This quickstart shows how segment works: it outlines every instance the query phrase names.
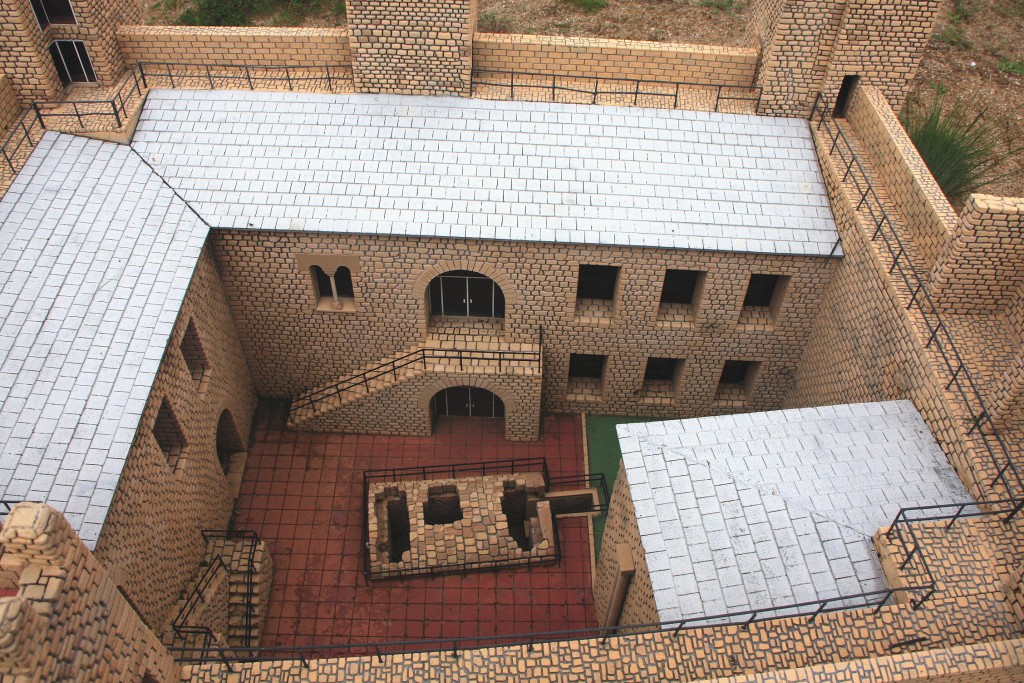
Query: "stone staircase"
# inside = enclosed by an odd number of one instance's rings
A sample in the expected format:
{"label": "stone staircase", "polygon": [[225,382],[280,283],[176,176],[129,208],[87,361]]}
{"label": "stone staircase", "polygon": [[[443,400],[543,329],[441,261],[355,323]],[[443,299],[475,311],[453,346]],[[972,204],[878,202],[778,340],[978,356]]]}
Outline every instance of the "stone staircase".
{"label": "stone staircase", "polygon": [[443,333],[430,335],[424,343],[417,344],[382,360],[365,365],[350,375],[323,385],[294,399],[289,414],[289,427],[298,428],[356,402],[376,395],[389,388],[430,373],[454,375],[540,375],[542,365],[540,344],[503,342],[490,335],[455,335]]}

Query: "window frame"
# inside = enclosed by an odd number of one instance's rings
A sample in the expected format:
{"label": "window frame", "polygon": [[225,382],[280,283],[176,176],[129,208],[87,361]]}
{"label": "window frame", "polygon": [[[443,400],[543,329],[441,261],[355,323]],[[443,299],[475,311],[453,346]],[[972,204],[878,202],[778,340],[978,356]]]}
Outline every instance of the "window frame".
{"label": "window frame", "polygon": [[70,0],[66,0],[67,5],[70,12],[71,21],[54,21],[47,10],[44,0],[29,0],[41,31],[45,31],[49,26],[73,26],[78,25],[77,14]]}

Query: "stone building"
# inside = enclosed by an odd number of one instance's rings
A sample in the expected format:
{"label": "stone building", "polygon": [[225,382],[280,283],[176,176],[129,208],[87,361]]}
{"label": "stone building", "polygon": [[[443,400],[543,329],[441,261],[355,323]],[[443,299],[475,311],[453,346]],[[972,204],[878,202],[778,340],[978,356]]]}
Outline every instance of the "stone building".
{"label": "stone building", "polygon": [[[745,49],[478,33],[476,2],[350,1],[347,30],[140,27],[138,5],[110,0],[3,0],[0,94],[8,191],[0,202],[0,499],[14,507],[0,534],[0,680],[322,680],[343,675],[366,680],[505,677],[621,680],[644,675],[691,680],[1019,680],[1024,607],[1019,514],[1024,486],[1017,472],[1024,381],[1022,200],[975,195],[959,215],[948,205],[896,120],[940,3],[754,1]],[[547,415],[588,413],[668,420],[619,429],[624,455],[592,581],[599,633],[452,653],[337,658],[334,652],[266,657],[256,651],[273,581],[272,548],[231,522],[260,400],[289,401],[289,430],[428,437],[438,417],[502,418],[507,442],[534,443]],[[840,497],[865,483],[864,469],[902,474],[869,490],[886,501]],[[700,522],[749,499],[722,520],[734,545],[711,548],[717,529]],[[939,521],[890,520],[901,507],[937,506]],[[764,514],[774,532],[749,554],[736,550],[754,536]],[[741,445],[766,451],[774,455],[752,464],[736,454]],[[536,501],[548,543],[554,508]],[[421,488],[469,490],[427,475]],[[778,444],[765,437],[778,422],[793,429]],[[872,591],[885,598],[861,604],[846,598]],[[632,79],[633,93],[607,86],[611,79]],[[674,631],[636,626],[669,621]]]}

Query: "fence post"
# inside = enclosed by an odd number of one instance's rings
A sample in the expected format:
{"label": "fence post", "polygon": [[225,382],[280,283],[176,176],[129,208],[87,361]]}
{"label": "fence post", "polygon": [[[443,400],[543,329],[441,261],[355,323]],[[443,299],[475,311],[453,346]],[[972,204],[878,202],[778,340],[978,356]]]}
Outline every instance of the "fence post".
{"label": "fence post", "polygon": [[211,90],[215,89],[212,79],[209,63],[205,67],[209,86]]}
{"label": "fence post", "polygon": [[140,61],[138,65],[139,69],[139,74],[141,78],[143,87],[148,89],[148,86],[145,75],[144,68],[144,63]]}
{"label": "fence post", "polygon": [[41,126],[45,131],[46,127],[44,121],[38,106],[38,103],[33,101],[32,103],[32,107],[36,115],[36,117]]}
{"label": "fence post", "polygon": [[76,102],[72,102],[75,113],[80,127],[84,129],[84,124]]}
{"label": "fence post", "polygon": [[250,73],[248,64],[244,66],[245,70],[246,77],[250,90],[253,90],[253,84]]}
{"label": "fence post", "polygon": [[120,128],[122,124],[120,115],[118,111],[117,104],[112,100],[110,103],[112,108],[115,119],[117,129]]}

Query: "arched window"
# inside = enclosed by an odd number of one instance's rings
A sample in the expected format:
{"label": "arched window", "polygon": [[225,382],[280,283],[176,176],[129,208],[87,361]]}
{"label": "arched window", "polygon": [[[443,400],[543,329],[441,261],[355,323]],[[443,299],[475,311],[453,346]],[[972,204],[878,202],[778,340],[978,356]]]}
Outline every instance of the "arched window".
{"label": "arched window", "polygon": [[447,272],[434,278],[428,285],[428,293],[431,315],[438,316],[505,318],[505,299],[502,290],[491,278],[473,271],[456,270]]}
{"label": "arched window", "polygon": [[316,288],[319,307],[327,307],[342,310],[354,310],[354,293],[350,269],[344,266],[339,266],[332,275],[328,275],[321,266],[312,266],[311,270]]}

